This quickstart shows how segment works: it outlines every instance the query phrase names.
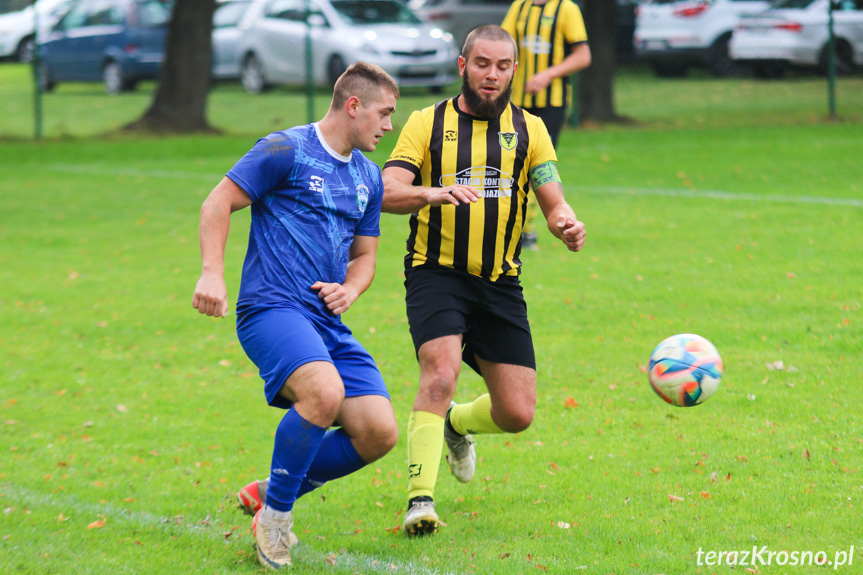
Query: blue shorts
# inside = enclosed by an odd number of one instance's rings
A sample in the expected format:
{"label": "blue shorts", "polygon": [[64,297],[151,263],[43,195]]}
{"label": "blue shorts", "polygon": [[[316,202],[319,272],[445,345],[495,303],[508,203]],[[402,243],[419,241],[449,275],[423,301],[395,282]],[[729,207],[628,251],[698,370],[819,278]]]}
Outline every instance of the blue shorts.
{"label": "blue shorts", "polygon": [[289,409],[293,403],[279,394],[289,376],[300,366],[313,361],[327,361],[335,366],[343,382],[346,397],[378,395],[390,398],[382,376],[372,357],[354,337],[349,328],[342,323],[328,322],[323,319],[315,318],[293,307],[278,307],[241,315],[238,320],[237,331],[241,345],[249,358],[258,368],[265,383],[265,394],[269,405]]}

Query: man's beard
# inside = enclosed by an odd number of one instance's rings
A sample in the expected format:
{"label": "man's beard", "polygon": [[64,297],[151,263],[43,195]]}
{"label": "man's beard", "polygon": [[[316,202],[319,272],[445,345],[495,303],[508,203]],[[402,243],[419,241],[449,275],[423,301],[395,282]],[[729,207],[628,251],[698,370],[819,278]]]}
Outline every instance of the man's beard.
{"label": "man's beard", "polygon": [[489,119],[498,117],[502,114],[509,102],[512,90],[512,81],[509,82],[505,90],[497,97],[490,100],[484,97],[470,86],[467,72],[465,72],[462,85],[462,93],[466,104],[473,114],[480,118]]}

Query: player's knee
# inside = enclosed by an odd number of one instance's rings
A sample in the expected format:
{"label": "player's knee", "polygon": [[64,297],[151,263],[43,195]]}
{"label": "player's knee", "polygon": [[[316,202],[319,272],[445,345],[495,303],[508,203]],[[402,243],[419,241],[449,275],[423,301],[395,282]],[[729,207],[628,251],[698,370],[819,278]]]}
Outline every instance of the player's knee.
{"label": "player's knee", "polygon": [[534,407],[530,405],[524,405],[519,407],[501,415],[495,422],[503,431],[510,433],[517,433],[526,430],[532,424],[534,417]]}
{"label": "player's knee", "polygon": [[344,387],[339,383],[320,382],[320,384],[314,386],[308,390],[306,397],[300,399],[314,405],[314,409],[318,412],[323,419],[335,420],[344,399]]}
{"label": "player's knee", "polygon": [[380,451],[379,457],[382,457],[394,448],[398,440],[398,427],[394,420],[384,425],[379,426],[376,435],[376,442]]}
{"label": "player's knee", "polygon": [[459,368],[444,364],[438,364],[426,370],[421,379],[421,386],[425,394],[430,397],[433,401],[450,401],[455,392],[459,372]]}
{"label": "player's knee", "polygon": [[398,427],[394,419],[377,422],[374,427],[369,429],[366,433],[363,443],[365,446],[363,457],[368,464],[374,461],[381,458],[391,451],[395,446],[398,440]]}

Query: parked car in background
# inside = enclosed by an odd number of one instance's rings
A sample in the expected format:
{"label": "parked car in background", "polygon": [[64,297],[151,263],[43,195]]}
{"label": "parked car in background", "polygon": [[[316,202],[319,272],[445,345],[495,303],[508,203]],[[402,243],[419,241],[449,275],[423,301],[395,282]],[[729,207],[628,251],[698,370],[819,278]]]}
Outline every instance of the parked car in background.
{"label": "parked car in background", "polygon": [[760,13],[772,6],[768,0],[704,0],[660,1],[653,0],[641,5],[637,8],[634,44],[636,54],[651,65],[657,75],[669,77],[685,75],[690,66],[707,66],[714,75],[723,76],[738,73],[740,68],[729,55],[729,44],[734,30],[743,15]]}
{"label": "parked car in background", "polygon": [[408,8],[395,0],[308,0],[311,7],[307,21],[305,9],[306,0],[253,0],[252,5],[239,23],[242,32],[239,49],[242,84],[248,92],[257,93],[274,84],[303,85],[306,81],[306,32],[310,33],[312,48],[312,80],[317,85],[331,85],[350,64],[360,60],[375,64],[387,71],[401,87],[412,86],[440,89],[456,80],[457,54],[451,35],[434,26],[424,23]]}
{"label": "parked car in background", "polygon": [[[828,0],[783,0],[770,9],[760,14],[743,18],[735,31],[730,47],[732,57],[736,60],[749,63],[758,77],[772,77],[781,76],[789,66],[815,68],[827,74],[829,57]],[[838,75],[850,74],[857,65],[863,65],[863,0],[840,0],[834,8],[835,68]]]}
{"label": "parked car in background", "polygon": [[112,94],[133,89],[139,80],[157,78],[163,59],[170,11],[167,5],[157,0],[78,0],[57,23],[38,47],[40,59],[40,80],[43,90],[51,90],[60,81],[103,81],[107,92]]}
{"label": "parked car in background", "polygon": [[45,34],[73,0],[39,0],[24,9],[0,15],[0,59],[22,62],[30,62],[33,56],[36,40],[35,26],[38,20],[41,35]]}
{"label": "parked car in background", "polygon": [[[424,21],[439,26],[444,30],[452,34],[460,51],[469,32],[480,26],[490,24],[501,25],[513,0],[408,0],[408,6]],[[628,61],[634,58],[633,39],[635,24],[635,12],[640,0],[616,0],[617,37],[615,51],[618,61]],[[581,0],[574,0],[577,4],[581,5]]]}
{"label": "parked car in background", "polygon": [[251,5],[251,0],[228,0],[217,5],[213,18],[212,47],[212,76],[216,79],[238,79],[241,73],[240,60],[240,44],[242,32],[238,24]]}
{"label": "parked car in background", "polygon": [[452,34],[460,52],[468,33],[477,27],[489,24],[501,24],[513,0],[409,0],[408,5],[421,19],[431,24],[438,26]]}

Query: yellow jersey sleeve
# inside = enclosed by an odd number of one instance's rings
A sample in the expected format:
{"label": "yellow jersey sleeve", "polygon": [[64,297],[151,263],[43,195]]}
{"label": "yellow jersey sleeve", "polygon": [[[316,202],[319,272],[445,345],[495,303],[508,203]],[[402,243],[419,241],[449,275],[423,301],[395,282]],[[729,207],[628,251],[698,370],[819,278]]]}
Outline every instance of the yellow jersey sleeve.
{"label": "yellow jersey sleeve", "polygon": [[384,166],[397,165],[407,168],[403,163],[407,163],[414,168],[415,173],[419,173],[428,152],[429,140],[428,124],[423,117],[424,110],[412,112],[401,132],[395,147]]}
{"label": "yellow jersey sleeve", "polygon": [[563,28],[563,36],[566,42],[570,45],[587,41],[587,34],[582,14],[578,5],[573,2],[564,2],[561,6],[561,14],[559,20]]}
{"label": "yellow jersey sleeve", "polygon": [[528,172],[534,167],[547,162],[552,161],[557,162],[556,153],[547,129],[544,123],[540,118],[525,111],[524,113],[529,132],[532,136],[531,141],[533,145],[530,150],[530,154],[525,166]]}

